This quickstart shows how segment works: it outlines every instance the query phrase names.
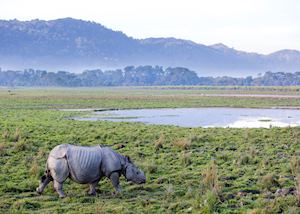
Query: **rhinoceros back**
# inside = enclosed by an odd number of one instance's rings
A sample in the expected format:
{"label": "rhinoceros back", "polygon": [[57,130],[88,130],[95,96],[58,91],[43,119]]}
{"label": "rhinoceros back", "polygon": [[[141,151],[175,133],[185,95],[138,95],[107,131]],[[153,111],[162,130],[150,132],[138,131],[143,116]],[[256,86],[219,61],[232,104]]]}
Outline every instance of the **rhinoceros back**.
{"label": "rhinoceros back", "polygon": [[101,147],[99,146],[89,147],[77,146],[69,145],[66,155],[70,172],[71,178],[75,181],[79,183],[89,183],[93,182],[97,180],[101,177],[101,170],[100,170],[102,158],[102,154]]}
{"label": "rhinoceros back", "polygon": [[66,144],[60,144],[62,145],[58,145],[52,149],[49,155],[54,158],[57,159],[65,158],[67,151],[67,150],[70,145]]}

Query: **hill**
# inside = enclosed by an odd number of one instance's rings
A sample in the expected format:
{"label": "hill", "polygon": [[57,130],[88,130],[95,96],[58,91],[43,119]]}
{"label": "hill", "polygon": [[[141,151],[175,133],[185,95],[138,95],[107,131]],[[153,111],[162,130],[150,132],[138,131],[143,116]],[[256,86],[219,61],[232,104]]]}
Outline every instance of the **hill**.
{"label": "hill", "polygon": [[269,71],[300,71],[300,52],[295,50],[283,50],[267,55],[239,51],[222,44],[217,44],[209,46],[196,43],[191,41],[173,38],[160,38],[134,39],[119,31],[115,31],[95,22],[86,21],[69,18],[60,19],[47,21],[41,20],[24,21],[12,20],[0,20],[0,67],[11,69],[37,68],[57,70],[60,69],[79,71],[86,68],[93,68],[97,67],[106,68],[112,68],[123,67],[127,65],[139,65],[144,64],[159,65],[167,67],[172,66],[188,67],[203,75],[232,75],[236,76],[255,75],[258,73]]}

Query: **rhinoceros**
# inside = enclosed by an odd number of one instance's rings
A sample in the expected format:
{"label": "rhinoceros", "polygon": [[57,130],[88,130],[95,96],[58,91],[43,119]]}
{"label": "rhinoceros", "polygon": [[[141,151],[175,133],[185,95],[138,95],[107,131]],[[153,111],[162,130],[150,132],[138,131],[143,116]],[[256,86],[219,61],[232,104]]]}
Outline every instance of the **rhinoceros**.
{"label": "rhinoceros", "polygon": [[141,184],[146,182],[146,178],[144,173],[136,167],[129,157],[117,153],[109,147],[103,147],[99,145],[95,146],[76,146],[68,144],[62,144],[53,148],[50,153],[47,160],[45,174],[41,178],[39,187],[36,189],[37,193],[41,194],[46,186],[52,181],[55,189],[61,198],[65,197],[65,194],[62,189],[63,183],[68,177],[75,182],[82,184],[89,184],[90,189],[88,193],[91,195],[96,195],[96,186],[102,177],[106,177],[110,179],[117,193],[121,193],[121,188],[119,182],[119,176],[124,175],[127,180],[137,184]]}

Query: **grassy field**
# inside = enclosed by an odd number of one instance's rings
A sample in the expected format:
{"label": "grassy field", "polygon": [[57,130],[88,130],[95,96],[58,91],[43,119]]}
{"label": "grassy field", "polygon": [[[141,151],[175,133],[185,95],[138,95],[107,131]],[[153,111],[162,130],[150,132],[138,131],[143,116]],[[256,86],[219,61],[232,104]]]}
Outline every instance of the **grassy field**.
{"label": "grassy field", "polygon": [[[205,128],[183,128],[171,126],[146,125],[138,123],[92,122],[68,120],[71,116],[82,114],[77,112],[67,112],[57,110],[68,108],[143,108],[166,107],[197,107],[218,106],[241,107],[300,107],[300,98],[266,97],[238,97],[205,96],[211,94],[296,94],[300,87],[288,88],[237,88],[199,87],[146,87],[142,88],[121,88],[71,89],[67,88],[29,89],[24,88],[10,89],[4,88],[0,90],[0,213],[300,213],[300,127],[288,128],[254,129]],[[98,195],[94,197],[87,196],[88,186],[77,184],[69,180],[65,182],[64,189],[68,197],[60,200],[50,184],[43,195],[39,196],[34,192],[43,173],[47,155],[54,146],[62,143],[85,145],[105,144],[111,146],[121,154],[131,156],[138,166],[146,172],[147,183],[140,186],[127,183],[124,178],[120,179],[124,194],[117,196],[112,196],[113,187],[107,178],[100,182]]]}
{"label": "grassy field", "polygon": [[[104,88],[18,88],[14,89],[0,88],[0,105],[2,108],[29,109],[49,109],[72,108],[146,108],[169,107],[207,107],[216,106],[239,107],[291,107],[300,106],[300,92],[300,87],[221,87],[202,87],[126,87]],[[251,97],[254,95],[265,95],[265,97]],[[229,98],[223,95],[231,95]],[[288,97],[298,95],[299,97]],[[280,95],[275,98],[274,95]],[[273,95],[270,97],[267,95]]]}

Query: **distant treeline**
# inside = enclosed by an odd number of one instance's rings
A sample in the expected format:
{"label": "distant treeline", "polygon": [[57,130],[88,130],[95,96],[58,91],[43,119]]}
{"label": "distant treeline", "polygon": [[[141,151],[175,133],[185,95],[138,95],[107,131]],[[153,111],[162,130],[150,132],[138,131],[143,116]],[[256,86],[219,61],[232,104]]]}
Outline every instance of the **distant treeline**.
{"label": "distant treeline", "polygon": [[82,73],[77,74],[64,71],[53,72],[49,72],[42,70],[27,69],[23,71],[5,70],[0,70],[0,86],[52,86],[75,87],[86,87],[109,86],[147,86],[170,85],[196,85],[219,86],[293,86],[300,85],[300,72],[291,73],[277,72],[267,72],[263,75],[254,78],[250,76],[243,78],[230,77],[226,76],[220,77],[199,77],[195,72],[183,67],[168,68],[164,69],[159,66],[140,66],[136,67],[132,66],[128,66],[123,69],[109,70],[103,71],[99,69],[93,70],[87,70]]}

